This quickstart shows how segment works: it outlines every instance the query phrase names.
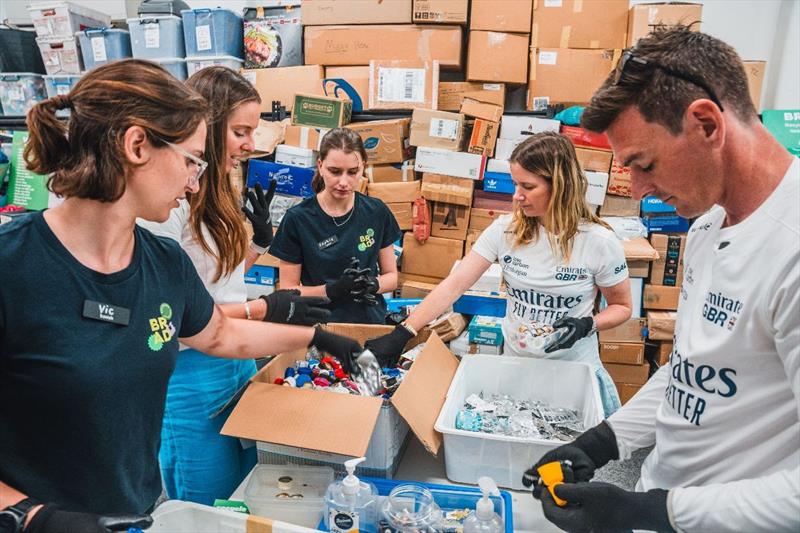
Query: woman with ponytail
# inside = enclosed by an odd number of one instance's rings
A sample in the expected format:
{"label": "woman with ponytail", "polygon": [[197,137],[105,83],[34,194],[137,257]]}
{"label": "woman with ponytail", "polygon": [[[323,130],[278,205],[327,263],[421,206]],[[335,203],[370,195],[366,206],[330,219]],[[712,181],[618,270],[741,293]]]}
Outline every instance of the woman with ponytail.
{"label": "woman with ponytail", "polygon": [[[432,291],[405,321],[392,332],[365,343],[385,366],[393,364],[414,331],[438,316],[476,282],[492,263],[498,262],[502,266],[507,295],[506,315],[502,325],[505,355],[538,357],[589,362],[595,368],[606,417],[621,406],[615,385],[600,361],[596,331],[613,328],[631,317],[631,298],[627,266],[621,244],[608,226],[596,216],[585,201],[587,181],[579,166],[573,145],[566,137],[550,132],[533,135],[516,147],[510,158],[511,175],[515,185],[513,213],[497,219],[482,233],[470,252],[453,272]],[[609,305],[604,310],[592,315],[598,289]]]}
{"label": "woman with ponytail", "polygon": [[[58,207],[22,216],[0,227],[0,406],[0,524],[12,530],[39,533],[67,531],[95,532],[146,526],[147,522],[103,515],[150,513],[162,490],[158,454],[167,383],[177,360],[179,341],[196,350],[219,357],[249,359],[312,345],[342,358],[362,348],[354,341],[313,328],[231,318],[217,307],[188,256],[174,240],[158,237],[135,224],[137,219],[163,223],[188,194],[196,194],[204,177],[208,104],[203,97],[156,64],[139,60],[124,60],[101,66],[84,75],[70,93],[37,103],[28,115],[29,140],[24,153],[29,170],[49,175],[48,188],[65,199]],[[57,110],[72,109],[67,123],[56,118]]]}

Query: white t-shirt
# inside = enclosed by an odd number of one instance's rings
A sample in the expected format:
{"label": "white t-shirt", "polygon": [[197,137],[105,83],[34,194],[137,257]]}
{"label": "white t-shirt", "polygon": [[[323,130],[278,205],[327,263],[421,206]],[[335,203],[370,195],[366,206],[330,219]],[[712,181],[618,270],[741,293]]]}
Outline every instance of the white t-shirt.
{"label": "white t-shirt", "polygon": [[596,334],[580,340],[572,348],[547,354],[533,346],[533,332],[542,325],[551,325],[562,316],[584,317],[592,314],[598,286],[609,287],[624,281],[629,275],[622,245],[612,231],[593,223],[581,224],[573,242],[573,250],[568,265],[554,255],[545,231],[541,231],[537,241],[526,245],[514,246],[514,237],[509,227],[513,215],[504,215],[495,220],[479,237],[472,249],[486,260],[499,263],[502,268],[507,292],[507,308],[503,328],[506,346],[515,355],[530,355],[538,357],[565,359],[595,363],[599,358]]}
{"label": "white t-shirt", "polygon": [[621,457],[628,457],[631,450],[656,444],[643,465],[638,490],[670,488],[669,505],[674,526],[680,530],[725,531],[800,531],[800,318],[800,161],[796,157],[779,186],[755,212],[735,226],[722,228],[726,212],[718,206],[695,222],[687,240],[683,282],[675,332],[675,349],[670,359],[632,400],[608,419],[617,437]]}

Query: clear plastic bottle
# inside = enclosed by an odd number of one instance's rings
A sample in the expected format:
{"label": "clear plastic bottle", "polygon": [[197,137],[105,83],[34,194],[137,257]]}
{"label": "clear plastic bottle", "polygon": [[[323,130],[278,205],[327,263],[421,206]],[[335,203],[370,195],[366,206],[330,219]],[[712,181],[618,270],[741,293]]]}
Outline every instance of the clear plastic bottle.
{"label": "clear plastic bottle", "polygon": [[330,484],[326,492],[324,520],[326,527],[333,533],[356,533],[360,532],[377,533],[378,529],[377,510],[377,500],[378,492],[374,484],[361,481],[354,475],[355,469],[358,464],[366,460],[364,456],[344,462],[348,475],[340,482],[336,481]]}
{"label": "clear plastic bottle", "polygon": [[504,533],[505,527],[502,519],[494,510],[494,504],[489,497],[491,495],[499,496],[499,491],[494,481],[488,477],[482,477],[478,479],[478,483],[483,495],[476,505],[476,510],[470,513],[464,522],[463,533]]}

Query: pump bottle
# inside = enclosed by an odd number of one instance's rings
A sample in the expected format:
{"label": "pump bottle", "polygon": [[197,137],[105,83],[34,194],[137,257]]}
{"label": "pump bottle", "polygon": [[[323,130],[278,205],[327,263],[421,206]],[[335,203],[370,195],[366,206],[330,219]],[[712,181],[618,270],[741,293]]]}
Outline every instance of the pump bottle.
{"label": "pump bottle", "polygon": [[326,492],[324,522],[331,533],[356,533],[360,532],[377,533],[378,528],[377,511],[377,500],[378,492],[374,484],[361,481],[354,475],[355,469],[358,464],[366,460],[365,456],[360,458],[348,460],[344,464],[348,475],[341,481],[335,481],[330,484]]}
{"label": "pump bottle", "polygon": [[489,497],[490,495],[499,496],[500,494],[495,482],[490,477],[482,477],[478,479],[478,484],[482,493],[482,498],[478,501],[475,511],[471,512],[464,522],[463,533],[503,533],[505,529],[503,521],[499,515],[494,510],[494,504]]}

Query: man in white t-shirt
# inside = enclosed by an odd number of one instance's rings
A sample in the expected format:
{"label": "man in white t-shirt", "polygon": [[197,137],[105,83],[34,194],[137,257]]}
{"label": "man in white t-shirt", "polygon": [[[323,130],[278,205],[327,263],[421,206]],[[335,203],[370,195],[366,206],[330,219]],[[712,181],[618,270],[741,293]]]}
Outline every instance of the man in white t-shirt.
{"label": "man in white t-shirt", "polygon": [[[621,410],[571,443],[547,453],[536,466],[560,459],[572,460],[577,482],[557,486],[554,493],[570,504],[559,508],[547,490],[535,491],[549,520],[567,531],[650,529],[672,531],[800,531],[800,194],[800,163],[762,127],[750,98],[746,76],[740,58],[730,46],[710,36],[681,27],[663,29],[644,38],[623,55],[619,65],[593,97],[581,120],[587,129],[607,133],[617,160],[630,167],[634,197],[653,195],[676,207],[681,217],[698,217],[689,232],[673,351],[669,361]],[[645,460],[636,493],[588,479],[609,460],[629,457],[632,450],[653,445],[654,449]]]}

